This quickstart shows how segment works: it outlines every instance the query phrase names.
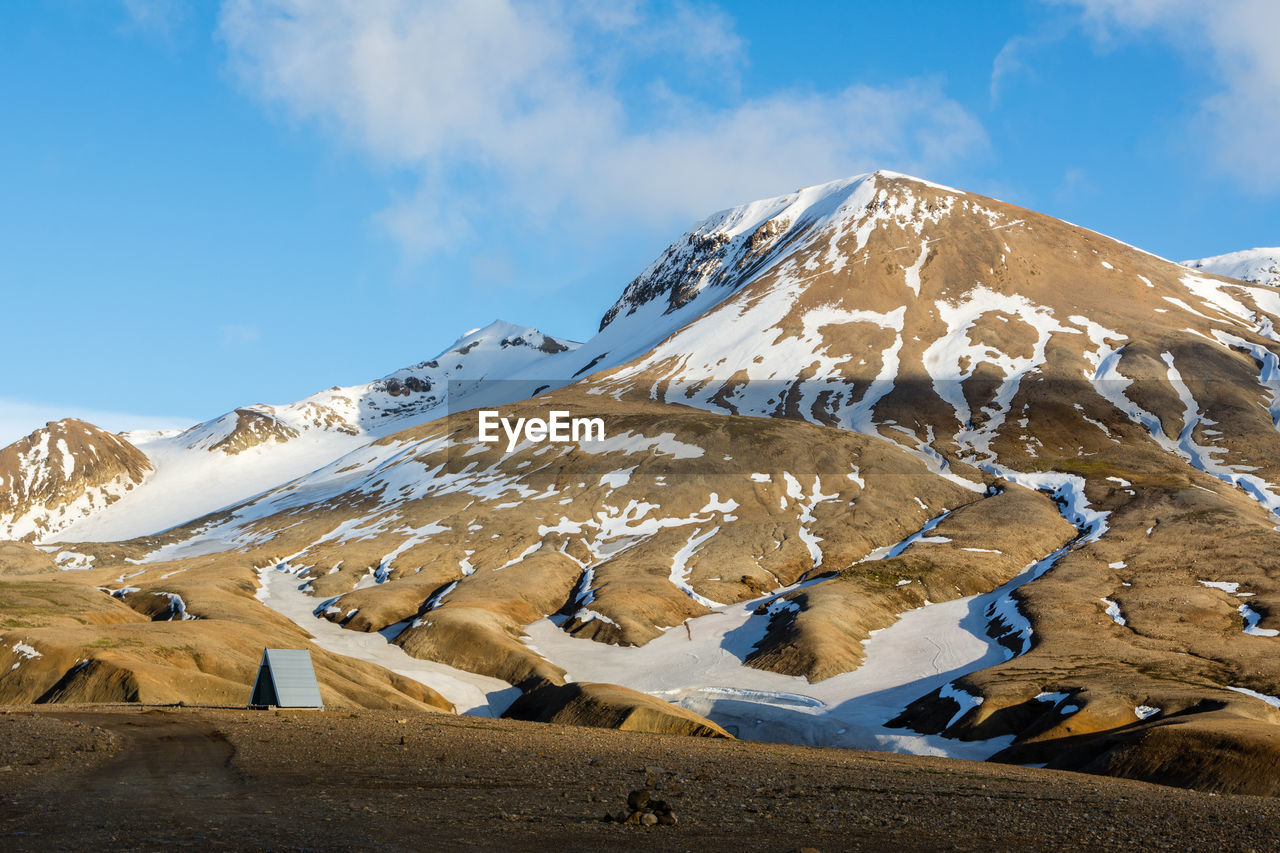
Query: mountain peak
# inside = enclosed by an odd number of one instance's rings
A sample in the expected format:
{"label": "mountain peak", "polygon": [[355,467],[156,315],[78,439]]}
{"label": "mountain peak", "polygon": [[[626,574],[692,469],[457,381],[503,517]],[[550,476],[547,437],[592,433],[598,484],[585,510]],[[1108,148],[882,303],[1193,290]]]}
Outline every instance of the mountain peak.
{"label": "mountain peak", "polygon": [[149,459],[125,439],[74,417],[51,422],[22,439],[0,450],[0,538],[37,538],[55,531],[79,517],[104,508],[144,481],[154,468]]}
{"label": "mountain peak", "polygon": [[[602,330],[621,315],[634,313],[639,307],[661,298],[668,302],[664,314],[682,308],[708,289],[727,284],[738,286],[759,275],[815,236],[835,226],[838,237],[856,231],[859,248],[870,232],[852,228],[855,223],[873,223],[885,217],[875,215],[879,205],[913,208],[911,215],[919,217],[912,194],[901,187],[908,183],[952,196],[965,195],[962,191],[893,171],[881,170],[798,189],[793,193],[755,201],[717,212],[698,223],[627,286],[619,300],[606,312],[599,326]],[[831,254],[833,259],[840,249],[833,242]],[[894,205],[890,197],[897,195],[901,204]]]}
{"label": "mountain peak", "polygon": [[1183,266],[1253,283],[1276,287],[1280,287],[1280,247],[1262,247],[1198,259],[1181,262]]}
{"label": "mountain peak", "polygon": [[515,346],[530,347],[548,354],[552,354],[572,349],[578,346],[576,342],[551,337],[535,328],[516,324],[500,319],[495,319],[485,326],[472,329],[456,339],[452,345],[436,357],[435,362],[443,359],[450,353],[467,353],[476,348],[484,346],[506,349]]}

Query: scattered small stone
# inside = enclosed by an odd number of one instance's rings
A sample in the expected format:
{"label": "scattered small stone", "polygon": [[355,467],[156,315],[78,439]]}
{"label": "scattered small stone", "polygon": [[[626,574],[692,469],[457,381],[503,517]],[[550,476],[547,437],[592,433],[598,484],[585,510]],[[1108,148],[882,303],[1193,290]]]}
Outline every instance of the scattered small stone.
{"label": "scattered small stone", "polygon": [[650,788],[639,788],[631,791],[627,798],[628,810],[619,812],[612,816],[605,816],[611,821],[628,825],[641,825],[646,826],[663,825],[667,826],[674,825],[678,822],[674,812],[666,801],[652,799]]}

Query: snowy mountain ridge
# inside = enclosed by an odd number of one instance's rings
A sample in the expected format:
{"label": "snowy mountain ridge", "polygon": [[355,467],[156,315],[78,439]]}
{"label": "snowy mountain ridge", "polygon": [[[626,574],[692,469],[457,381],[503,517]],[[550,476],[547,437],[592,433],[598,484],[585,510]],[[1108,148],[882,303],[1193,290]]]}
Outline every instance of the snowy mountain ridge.
{"label": "snowy mountain ridge", "polygon": [[[82,488],[81,480],[53,478],[53,470],[72,463],[57,453],[24,463],[28,478],[55,483],[46,499],[68,504],[55,516],[34,527],[30,519],[0,515],[0,537],[53,536],[71,541],[122,539],[156,532],[239,501],[307,473],[379,437],[439,415],[449,401],[451,381],[454,404],[466,398],[469,388],[485,380],[502,379],[554,354],[572,351],[578,344],[548,336],[535,329],[499,320],[462,336],[433,359],[415,364],[363,385],[331,388],[289,405],[248,405],[181,431],[138,431],[98,442],[125,445],[145,464],[147,476],[111,486],[101,497],[70,493]],[[34,444],[42,448],[50,438],[37,432]]]}
{"label": "snowy mountain ridge", "polygon": [[246,407],[193,427],[177,438],[188,447],[222,451],[231,454],[264,441],[288,441],[310,430],[330,430],[349,435],[385,435],[433,413],[449,401],[451,381],[454,404],[466,399],[467,385],[507,377],[550,355],[571,351],[580,344],[551,337],[533,328],[497,320],[461,336],[435,358],[396,371],[368,384],[331,388],[282,407],[258,404]]}
{"label": "snowy mountain ridge", "polygon": [[1280,246],[1271,248],[1257,248],[1181,262],[1183,266],[1252,283],[1275,287],[1280,287]]}

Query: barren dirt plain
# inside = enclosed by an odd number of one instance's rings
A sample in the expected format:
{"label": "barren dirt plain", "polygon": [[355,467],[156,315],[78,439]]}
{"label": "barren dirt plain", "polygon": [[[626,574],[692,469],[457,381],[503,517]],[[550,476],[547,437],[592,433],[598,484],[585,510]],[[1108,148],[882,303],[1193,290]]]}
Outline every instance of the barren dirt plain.
{"label": "barren dirt plain", "polygon": [[[415,850],[881,850],[1275,850],[1280,847],[1280,802],[1272,798],[1213,794],[1075,773],[880,753],[657,735],[400,711],[274,711],[126,706],[25,706],[0,712],[0,849],[7,851],[109,849]],[[624,825],[604,819],[627,810],[627,796],[640,788],[669,804],[675,825]]]}

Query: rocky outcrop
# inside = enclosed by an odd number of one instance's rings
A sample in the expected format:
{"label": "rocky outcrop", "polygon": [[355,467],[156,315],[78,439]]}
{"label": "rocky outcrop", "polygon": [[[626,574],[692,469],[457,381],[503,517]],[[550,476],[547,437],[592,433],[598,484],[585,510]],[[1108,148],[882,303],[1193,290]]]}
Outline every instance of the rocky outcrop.
{"label": "rocky outcrop", "polygon": [[267,407],[255,408],[240,408],[224,417],[225,427],[190,446],[234,455],[269,442],[283,443],[299,436],[299,430],[285,422]]}
{"label": "rocky outcrop", "polygon": [[1276,722],[1254,719],[1221,709],[1221,703],[1214,703],[1211,710],[1160,719],[1146,724],[1130,724],[1060,740],[1013,746],[997,754],[992,760],[1008,763],[1042,763],[1049,768],[1107,775],[1224,794],[1240,794],[1280,797],[1280,778],[1275,771],[1280,764],[1280,741],[1275,734]]}
{"label": "rocky outcrop", "polygon": [[534,688],[517,699],[503,715],[511,719],[677,735],[720,738],[733,737],[718,725],[690,711],[631,689],[611,684],[575,683],[561,685],[547,684]]}
{"label": "rocky outcrop", "polygon": [[748,279],[772,250],[802,235],[809,221],[792,222],[784,211],[792,197],[761,203],[759,210],[754,206],[723,211],[710,217],[673,244],[639,276],[628,285],[619,299],[604,315],[599,325],[601,331],[620,316],[630,314],[648,303],[662,302],[666,313],[682,308],[708,287],[732,287]]}

